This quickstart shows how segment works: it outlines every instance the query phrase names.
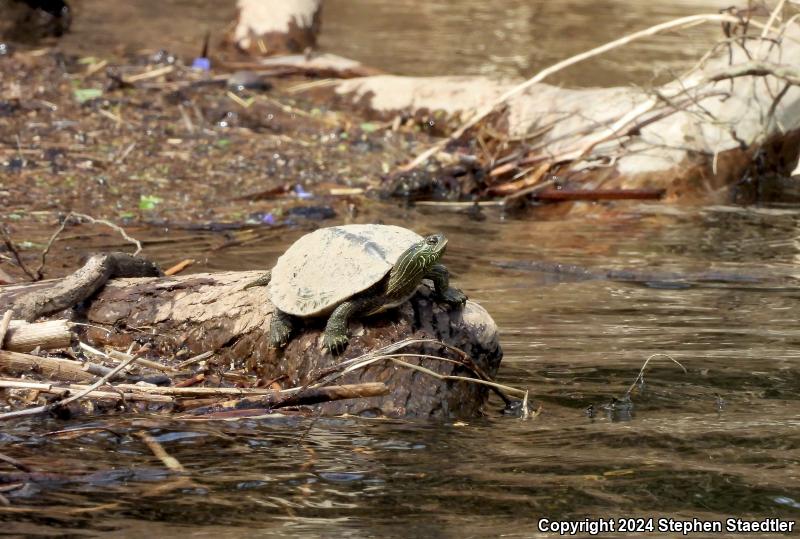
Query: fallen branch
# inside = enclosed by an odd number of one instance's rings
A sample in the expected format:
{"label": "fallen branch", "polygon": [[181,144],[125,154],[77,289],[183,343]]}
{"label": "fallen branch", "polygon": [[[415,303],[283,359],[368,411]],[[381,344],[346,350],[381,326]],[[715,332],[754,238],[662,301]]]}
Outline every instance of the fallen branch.
{"label": "fallen branch", "polygon": [[[655,35],[665,31],[690,27],[707,22],[716,22],[738,24],[742,21],[732,15],[720,14],[698,14],[677,19],[656,25],[620,38],[561,61],[546,68],[528,80],[510,89],[488,104],[476,111],[469,120],[465,122],[449,136],[433,145],[418,156],[408,164],[402,167],[400,171],[410,171],[426,161],[430,157],[442,149],[448,144],[458,139],[469,129],[476,125],[503,105],[512,97],[552,75],[568,67],[628,44],[638,39]],[[754,26],[765,28],[765,26],[750,20]]]}
{"label": "fallen branch", "polygon": [[29,354],[4,350],[0,350],[0,371],[6,371],[13,374],[39,374],[51,379],[68,382],[93,380],[94,376],[86,371],[84,364],[77,361],[59,358],[41,357]]}
{"label": "fallen branch", "polygon": [[32,292],[20,298],[14,303],[13,311],[16,316],[28,321],[32,321],[39,317],[69,308],[89,297],[104,285],[107,280],[113,277],[131,277],[158,276],[160,272],[153,262],[125,253],[111,253],[100,255],[94,255],[81,268],[49,288]]}
{"label": "fallen branch", "polygon": [[27,352],[37,348],[48,350],[70,347],[74,336],[72,329],[73,325],[70,321],[62,319],[35,323],[27,323],[20,320],[12,321],[6,336],[5,343],[2,349],[19,352]]}
{"label": "fallen branch", "polygon": [[63,400],[38,407],[21,410],[0,414],[0,421],[15,418],[32,415],[37,415],[42,413],[46,413],[57,407],[64,407],[70,403],[82,398],[102,385],[119,372],[128,366],[136,358],[132,357],[119,365],[106,375],[102,377],[93,384],[84,390],[74,395],[68,397]]}
{"label": "fallen branch", "polygon": [[[330,386],[315,388],[293,388],[293,390],[273,391],[256,396],[247,397],[230,402],[192,409],[189,413],[193,415],[205,415],[236,410],[259,408],[272,409],[294,406],[318,404],[324,402],[339,400],[382,396],[388,394],[390,388],[381,382],[372,382],[368,383]],[[286,395],[290,391],[294,394]]]}

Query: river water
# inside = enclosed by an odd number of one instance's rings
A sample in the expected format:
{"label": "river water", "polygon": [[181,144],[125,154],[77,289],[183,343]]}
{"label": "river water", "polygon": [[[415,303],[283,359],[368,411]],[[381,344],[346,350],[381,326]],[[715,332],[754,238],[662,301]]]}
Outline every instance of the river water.
{"label": "river water", "polygon": [[[97,420],[80,426],[109,426],[114,432],[92,432],[70,441],[37,436],[64,426],[56,422],[20,423],[0,435],[0,450],[45,471],[97,472],[97,477],[35,488],[13,500],[17,510],[48,506],[44,512],[0,513],[31,533],[70,529],[131,536],[257,536],[342,537],[407,536],[433,537],[536,536],[540,519],[667,516],[722,521],[730,517],[796,519],[800,510],[800,375],[796,313],[800,294],[795,277],[800,248],[800,208],[751,208],[722,207],[683,211],[654,204],[629,206],[587,217],[540,221],[532,215],[506,216],[489,212],[481,222],[456,214],[381,206],[357,220],[405,224],[421,232],[442,230],[450,239],[446,258],[458,286],[488,309],[499,325],[505,355],[498,381],[530,389],[541,414],[527,421],[500,415],[501,402],[491,401],[487,417],[461,424],[369,419],[277,419],[228,423],[171,423],[163,419]],[[196,270],[265,268],[306,226],[268,234],[263,241],[224,250],[197,266]],[[529,261],[559,261],[594,270],[629,269],[643,281],[576,280],[573,276],[523,267]],[[175,249],[202,259],[219,236],[199,235],[187,245],[185,234],[146,243],[146,251],[156,259],[173,260]],[[192,484],[173,483],[134,432],[148,430],[188,469]],[[654,357],[628,403],[623,400],[645,360]],[[677,273],[688,277],[680,281],[659,278]],[[683,365],[686,371],[664,357],[665,353]]]}
{"label": "river water", "polygon": [[[576,217],[541,220],[535,212],[506,215],[488,209],[481,220],[435,208],[376,207],[362,213],[357,220],[403,224],[421,233],[441,230],[450,238],[446,259],[457,285],[489,311],[499,326],[505,355],[498,381],[528,388],[541,414],[527,421],[500,414],[501,402],[491,401],[486,417],[463,423],[432,423],[359,418],[287,419],[210,423],[171,422],[162,418],[98,419],[76,425],[101,427],[68,440],[45,435],[65,425],[54,420],[19,422],[0,431],[0,451],[43,471],[76,473],[73,479],[27,485],[0,514],[10,533],[47,536],[212,537],[283,536],[318,537],[539,537],[540,520],[665,517],[719,521],[729,518],[800,518],[800,335],[796,323],[800,293],[795,270],[800,259],[800,207],[679,209],[658,204],[622,204]],[[553,55],[563,55],[648,24],[655,19],[706,10],[702,2],[569,2],[564,18],[547,2],[503,1],[506,14],[484,2],[329,1],[324,47],[405,73],[456,72],[512,74],[511,64],[526,74]],[[142,231],[148,255],[161,262],[175,262],[175,253],[200,260],[194,271],[267,267],[307,226],[268,232],[261,241],[208,253],[223,240],[218,234]],[[606,270],[634,270],[635,280],[588,279],[536,269],[541,261],[575,264],[601,275]],[[189,470],[188,479],[171,478],[135,433],[146,430]],[[603,84],[607,77],[641,78],[643,67],[616,61],[598,68],[604,74],[576,73],[580,84]],[[666,66],[692,51],[671,52],[678,38],[668,35],[648,56]],[[630,403],[624,399],[645,361],[653,355],[641,383],[635,384]],[[404,36],[382,50],[377,46],[393,30]],[[428,42],[414,41],[414,27],[427,28]],[[464,31],[494,25],[509,33]],[[365,31],[343,34],[351,20]],[[440,54],[425,57],[416,47],[421,45]],[[366,4],[380,6],[376,16],[367,16]],[[212,18],[207,10],[197,10],[191,17]],[[176,38],[171,44],[178,49],[191,41]],[[402,9],[409,19],[391,16]],[[685,279],[659,278],[677,273]]]}

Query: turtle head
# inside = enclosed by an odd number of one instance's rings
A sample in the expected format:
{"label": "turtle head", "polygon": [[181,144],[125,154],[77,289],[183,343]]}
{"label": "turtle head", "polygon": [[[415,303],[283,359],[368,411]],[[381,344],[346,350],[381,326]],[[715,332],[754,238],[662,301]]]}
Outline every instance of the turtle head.
{"label": "turtle head", "polygon": [[398,264],[402,261],[406,260],[410,261],[421,270],[424,275],[433,265],[437,264],[444,254],[447,243],[447,240],[443,234],[439,233],[435,233],[425,237],[422,241],[416,243],[409,248],[398,260]]}
{"label": "turtle head", "polygon": [[407,294],[413,292],[431,268],[439,262],[445,251],[447,240],[443,234],[437,233],[428,236],[408,248],[399,258],[390,272],[387,294],[391,296]]}

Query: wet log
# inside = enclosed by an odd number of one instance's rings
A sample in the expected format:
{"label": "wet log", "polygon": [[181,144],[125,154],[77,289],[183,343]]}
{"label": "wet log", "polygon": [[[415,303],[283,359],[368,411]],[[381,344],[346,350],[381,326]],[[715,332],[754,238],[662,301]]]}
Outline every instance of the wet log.
{"label": "wet log", "polygon": [[233,30],[226,40],[239,50],[254,56],[263,56],[302,52],[309,48],[315,47],[320,25],[321,0],[238,0],[238,17]]}
{"label": "wet log", "polygon": [[[171,359],[177,364],[189,357],[210,351],[209,368],[254,370],[265,380],[281,379],[282,387],[295,387],[308,384],[340,362],[410,337],[436,339],[462,350],[480,370],[492,377],[496,374],[502,355],[495,323],[484,309],[471,301],[461,309],[435,303],[429,288],[424,283],[410,301],[386,313],[353,321],[350,325],[351,341],[345,353],[336,359],[321,345],[324,320],[311,320],[282,351],[277,351],[268,344],[269,325],[273,310],[264,287],[244,288],[263,273],[257,271],[146,278],[111,279],[82,309],[75,311],[75,317],[89,325],[76,328],[82,339],[96,346],[110,345],[124,349],[134,340],[140,343],[148,342],[155,356]],[[321,413],[430,417],[470,417],[480,413],[488,396],[487,386],[452,380],[444,381],[386,360],[382,360],[364,368],[353,371],[336,380],[335,384],[385,383],[390,389],[388,395],[318,404]],[[476,377],[472,369],[459,363],[457,355],[440,345],[426,343],[414,345],[399,352],[444,356],[456,362],[405,357],[404,361],[422,366],[440,374]],[[0,304],[10,301],[0,288]],[[21,288],[16,284],[14,292],[18,296]]]}

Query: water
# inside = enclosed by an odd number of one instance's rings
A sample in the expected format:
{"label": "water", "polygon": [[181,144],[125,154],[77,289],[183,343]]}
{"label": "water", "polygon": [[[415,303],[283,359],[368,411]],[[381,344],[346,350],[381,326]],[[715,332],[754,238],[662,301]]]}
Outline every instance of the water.
{"label": "water", "polygon": [[[358,0],[325,0],[319,45],[321,50],[347,56],[388,72],[407,75],[480,74],[498,77],[529,77],[550,64],[648,26],[679,17],[701,13],[714,13],[732,4],[726,0],[671,1],[663,0],[572,0],[568,3],[543,0]],[[234,1],[200,0],[143,0],[115,5],[111,11],[103,0],[75,0],[73,31],[61,40],[68,50],[97,57],[98,52],[166,48],[189,59],[200,53],[206,30],[212,33],[212,47],[222,39],[229,21],[236,15]],[[594,86],[640,84],[666,80],[685,69],[722,36],[719,28],[710,24],[678,32],[667,33],[630,44],[624,48],[558,74],[552,81],[569,85]]]}
{"label": "water", "polygon": [[[90,425],[107,425],[117,433],[95,432],[69,441],[31,436],[64,427],[57,422],[17,424],[0,436],[0,450],[42,470],[78,473],[82,480],[30,488],[29,496],[13,497],[14,513],[0,512],[0,518],[44,532],[72,528],[119,535],[279,536],[534,536],[540,519],[666,516],[686,518],[771,517],[797,518],[799,511],[800,414],[796,312],[800,291],[795,280],[800,209],[717,208],[681,211],[652,204],[581,218],[541,221],[532,215],[513,217],[488,214],[485,221],[472,221],[461,215],[386,207],[359,220],[372,221],[379,212],[387,222],[404,223],[422,232],[442,229],[450,238],[447,259],[458,285],[490,311],[500,327],[505,356],[498,381],[530,389],[541,414],[529,422],[502,416],[498,400],[490,403],[487,416],[461,425],[372,419],[281,419],[212,423],[171,422],[163,419],[95,420]],[[711,270],[728,275],[758,277],[761,282],[698,282],[682,288],[601,280],[573,281],[569,277],[499,267],[498,261],[556,260],[593,268],[690,273]],[[194,270],[268,267],[280,251],[305,230],[295,229],[268,235],[261,242],[223,250]],[[134,433],[141,429],[151,432],[189,471],[190,485],[171,479]],[[632,396],[633,408],[607,406],[625,396],[645,360],[653,354],[670,354],[687,372],[661,355],[652,360]],[[150,255],[171,262],[176,247],[187,245],[185,235],[147,245]],[[197,236],[198,257],[215,235]],[[47,515],[20,510],[47,506]],[[121,477],[106,477],[113,468]]]}
{"label": "water", "polygon": [[[722,520],[730,516],[800,518],[800,333],[797,328],[800,207],[680,209],[663,205],[620,205],[618,210],[544,221],[535,214],[504,215],[488,212],[483,222],[433,209],[374,208],[363,211],[358,220],[404,224],[422,233],[441,229],[450,239],[446,260],[459,286],[490,311],[500,328],[505,355],[498,381],[529,388],[540,414],[529,422],[500,415],[498,400],[490,402],[487,417],[456,424],[344,418],[318,419],[281,418],[218,423],[173,421],[163,418],[93,419],[68,426],[107,427],[70,438],[44,435],[66,426],[53,420],[18,422],[0,430],[0,451],[42,471],[66,475],[3,493],[12,503],[0,510],[7,531],[22,535],[205,537],[279,536],[316,537],[533,537],[540,519],[670,516]],[[524,77],[553,61],[666,18],[723,7],[717,2],[535,2],[328,0],[321,46],[394,72],[410,74],[474,73]],[[87,54],[117,46],[164,48],[195,55],[205,28],[220,29],[233,14],[230,2],[193,2],[138,2],[103,13],[94,0],[81,0],[69,48]],[[264,232],[261,241],[220,249],[226,238],[210,233],[131,230],[136,237],[151,238],[144,252],[163,264],[175,263],[176,252],[199,260],[193,271],[265,268],[308,227]],[[680,66],[711,39],[698,29],[687,35],[666,35],[562,76],[561,82],[586,85],[639,83]],[[545,260],[592,268],[695,274],[708,271],[758,277],[762,281],[698,282],[676,288],[657,283],[585,280],[509,267],[501,263]],[[135,433],[146,430],[190,471],[186,479],[170,476]],[[654,358],[632,394],[632,409],[623,401],[645,360]],[[77,251],[95,249],[79,236],[70,245]]]}

